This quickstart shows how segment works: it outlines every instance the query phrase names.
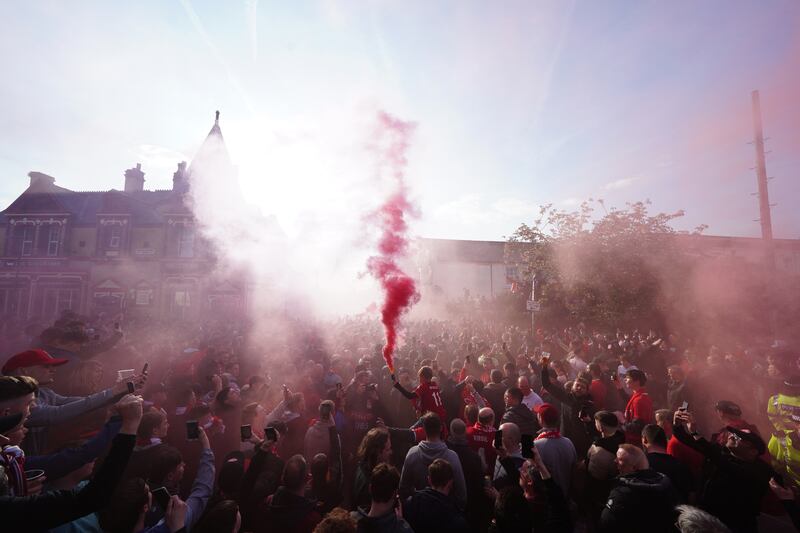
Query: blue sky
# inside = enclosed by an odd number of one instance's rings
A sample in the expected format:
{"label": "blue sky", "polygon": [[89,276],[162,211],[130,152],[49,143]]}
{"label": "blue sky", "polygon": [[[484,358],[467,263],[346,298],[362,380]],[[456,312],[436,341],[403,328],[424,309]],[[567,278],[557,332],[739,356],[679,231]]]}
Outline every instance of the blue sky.
{"label": "blue sky", "polygon": [[200,2],[162,0],[131,2],[8,1],[0,4],[0,63],[4,80],[0,87],[0,202],[5,208],[26,186],[30,169],[53,174],[60,185],[80,191],[122,187],[124,170],[141,161],[149,188],[168,188],[177,161],[191,157],[212,125],[214,109],[222,112],[221,125],[247,197],[287,227],[301,227],[311,212],[323,211],[332,199],[345,202],[339,191],[358,184],[345,176],[358,174],[363,161],[356,157],[363,118],[379,107],[419,124],[410,157],[409,182],[422,215],[414,230],[428,237],[499,239],[533,216],[537,205],[550,202],[569,210],[586,197],[604,198],[606,206],[650,198],[656,211],[686,210],[683,230],[706,222],[712,234],[759,236],[755,182],[750,91],[760,89],[769,150],[768,167],[776,237],[800,238],[800,211],[793,207],[800,192],[800,3],[795,1],[479,2],[260,1]]}

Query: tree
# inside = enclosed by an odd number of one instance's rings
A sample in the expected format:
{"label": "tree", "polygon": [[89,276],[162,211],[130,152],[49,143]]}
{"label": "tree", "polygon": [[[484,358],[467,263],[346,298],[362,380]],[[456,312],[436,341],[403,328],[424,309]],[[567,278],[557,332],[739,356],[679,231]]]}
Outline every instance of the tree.
{"label": "tree", "polygon": [[[603,202],[590,199],[580,205],[579,211],[569,212],[555,209],[552,204],[541,206],[538,217],[531,225],[523,224],[509,237],[506,249],[506,261],[518,264],[526,282],[536,276],[536,298],[541,302],[543,309],[539,316],[546,323],[554,324],[578,321],[600,327],[609,327],[664,324],[666,316],[681,295],[682,280],[686,280],[692,267],[692,259],[680,249],[675,237],[678,233],[672,226],[673,221],[683,216],[683,212],[650,214],[648,201],[627,204],[624,209],[612,208],[606,212]],[[595,203],[603,207],[604,215],[596,218]],[[693,233],[701,233],[706,226],[699,226]]]}

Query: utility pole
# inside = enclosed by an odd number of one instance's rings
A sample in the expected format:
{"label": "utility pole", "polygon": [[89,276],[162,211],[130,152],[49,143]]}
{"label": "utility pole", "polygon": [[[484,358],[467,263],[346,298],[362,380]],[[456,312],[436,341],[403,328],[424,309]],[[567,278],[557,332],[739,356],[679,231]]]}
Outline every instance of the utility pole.
{"label": "utility pole", "polygon": [[754,142],[756,153],[756,168],[758,189],[757,194],[759,201],[761,231],[764,251],[764,278],[767,303],[769,307],[767,319],[769,329],[773,336],[777,336],[777,315],[774,305],[776,293],[775,285],[775,276],[776,264],[771,219],[771,207],[768,194],[768,178],[766,170],[763,129],[762,124],[759,91],[755,90],[751,93],[752,99],[754,130]]}
{"label": "utility pole", "polygon": [[766,169],[764,143],[759,94],[758,90],[753,90],[752,95],[753,118],[754,124],[754,142],[756,153],[756,166],[758,190],[757,194],[759,201],[761,229],[765,252],[765,262],[770,274],[774,271],[776,264],[774,250],[771,217],[771,209],[768,192],[768,179]]}

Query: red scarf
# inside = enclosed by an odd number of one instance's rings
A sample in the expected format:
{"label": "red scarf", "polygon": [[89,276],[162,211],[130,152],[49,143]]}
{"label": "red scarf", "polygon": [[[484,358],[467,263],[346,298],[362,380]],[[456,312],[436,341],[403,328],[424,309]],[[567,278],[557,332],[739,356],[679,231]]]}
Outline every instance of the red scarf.
{"label": "red scarf", "polygon": [[550,430],[543,431],[538,434],[534,440],[538,441],[539,440],[546,439],[559,438],[561,437],[560,432],[556,429],[552,429]]}

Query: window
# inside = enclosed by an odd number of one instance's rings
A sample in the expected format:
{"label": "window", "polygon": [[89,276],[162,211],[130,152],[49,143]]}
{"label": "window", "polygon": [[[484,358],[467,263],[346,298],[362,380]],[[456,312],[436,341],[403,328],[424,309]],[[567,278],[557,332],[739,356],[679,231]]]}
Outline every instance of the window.
{"label": "window", "polygon": [[61,228],[58,224],[50,224],[49,229],[48,236],[47,255],[52,257],[53,256],[57,256],[60,242]]}
{"label": "window", "polygon": [[0,290],[0,312],[4,314],[16,315],[22,310],[27,298],[27,290],[20,288],[5,288]]}
{"label": "window", "polygon": [[109,235],[108,248],[118,249],[120,247],[120,243],[122,232],[122,227],[118,225],[112,225],[109,229]]}
{"label": "window", "polygon": [[13,228],[9,245],[9,255],[19,257],[28,257],[34,254],[35,225],[29,224],[17,223]]}
{"label": "window", "polygon": [[518,268],[516,267],[507,266],[506,269],[506,277],[510,279],[516,279],[518,276]]}
{"label": "window", "polygon": [[73,310],[73,305],[77,305],[77,294],[75,290],[71,289],[57,289],[46,289],[44,293],[44,299],[42,313],[45,316],[58,316],[63,310]]}
{"label": "window", "polygon": [[183,225],[177,225],[176,227],[178,234],[178,257],[194,257],[194,227],[189,225]]}

